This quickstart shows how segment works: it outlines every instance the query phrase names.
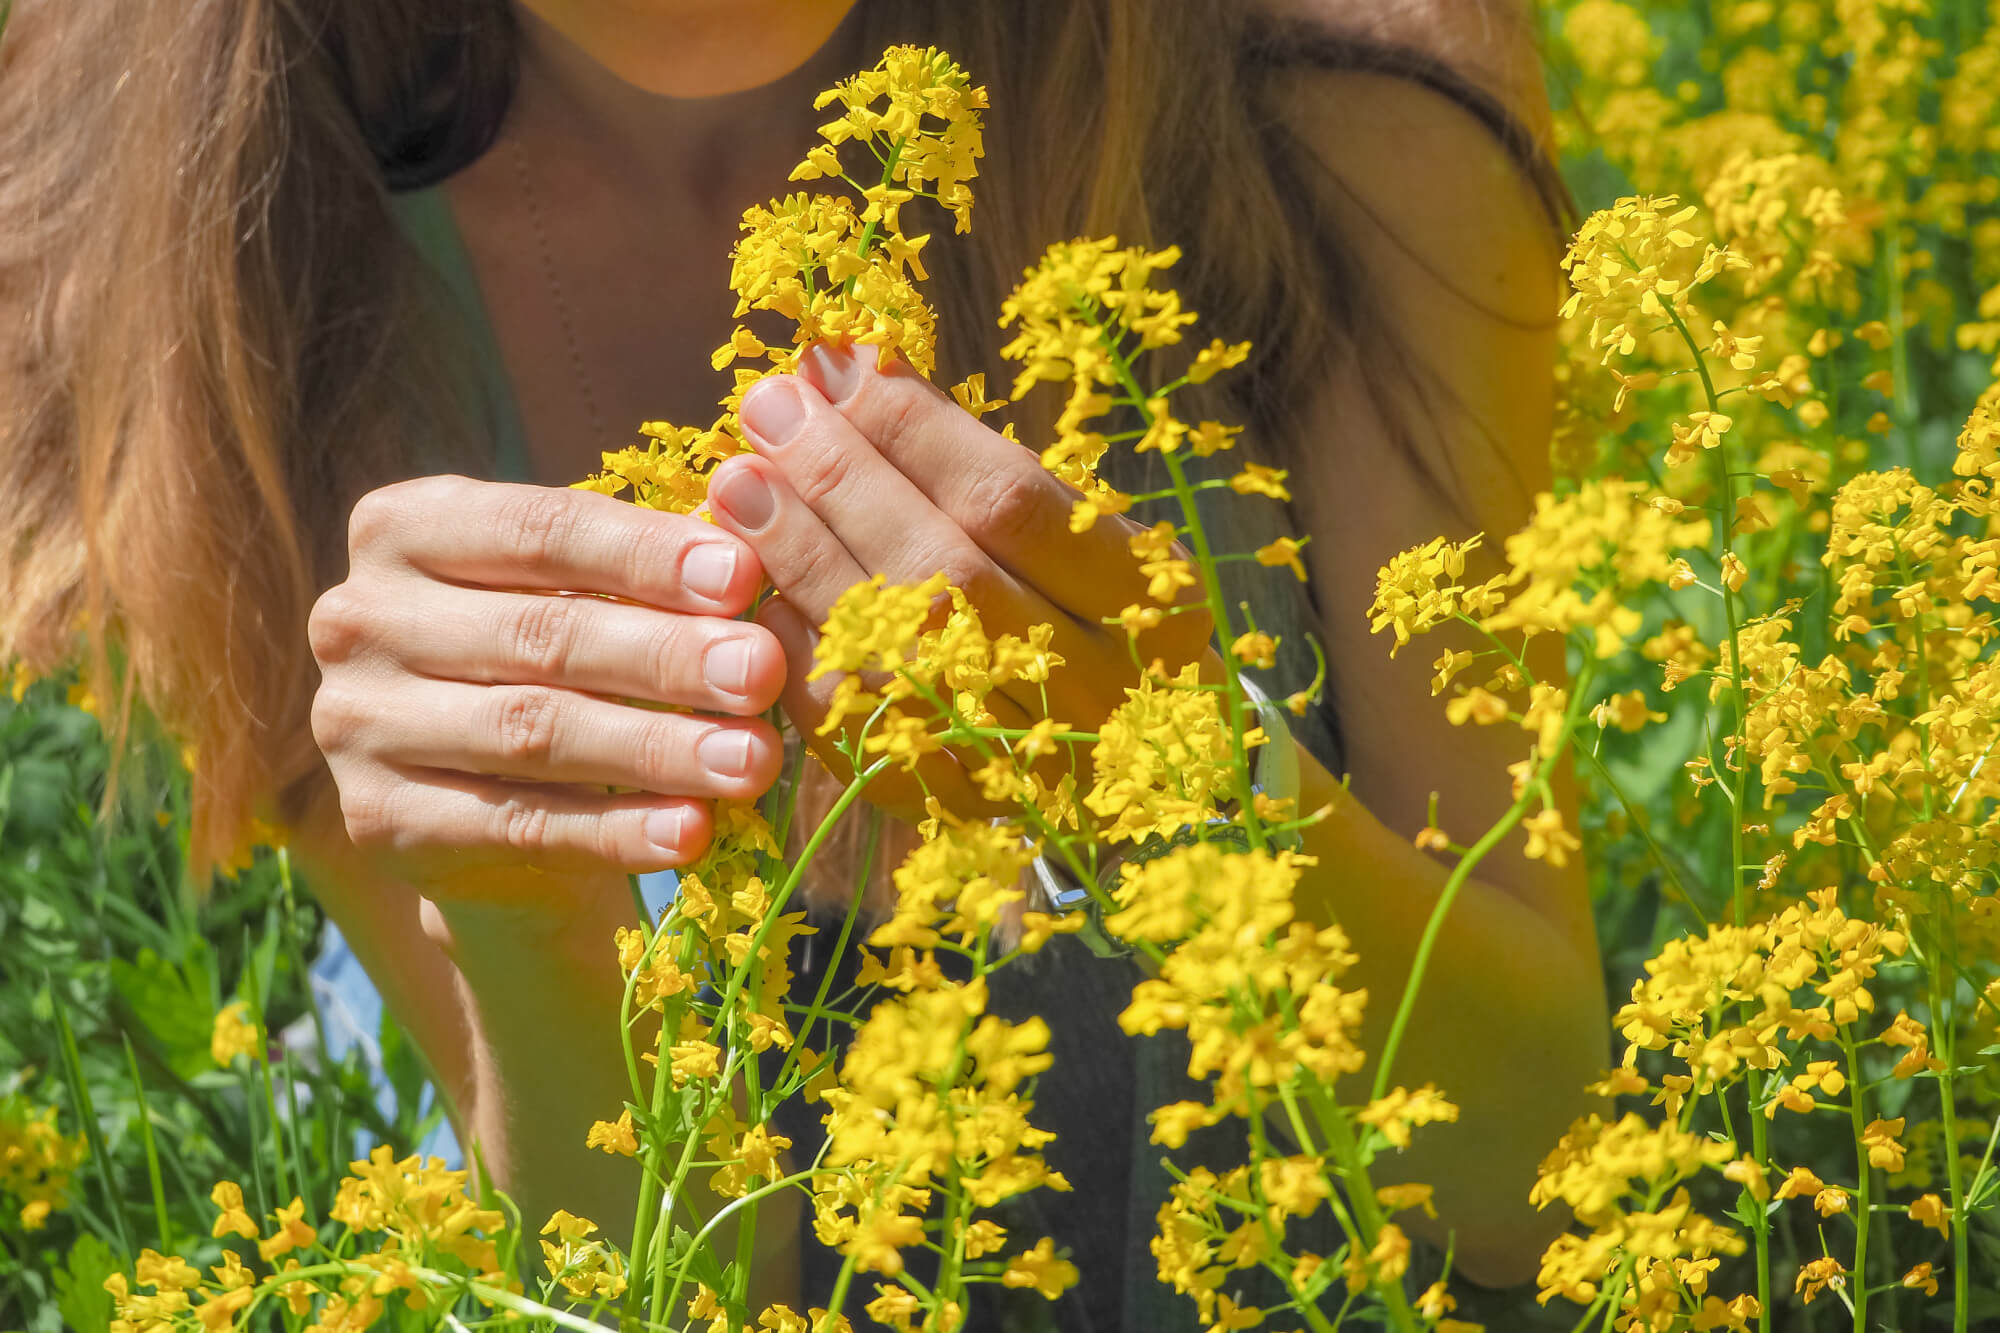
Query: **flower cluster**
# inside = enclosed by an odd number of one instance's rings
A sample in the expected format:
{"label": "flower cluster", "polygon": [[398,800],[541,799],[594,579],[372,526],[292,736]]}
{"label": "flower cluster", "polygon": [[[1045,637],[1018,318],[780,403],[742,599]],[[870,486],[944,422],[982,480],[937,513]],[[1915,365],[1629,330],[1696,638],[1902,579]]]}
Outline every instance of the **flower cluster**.
{"label": "flower cluster", "polygon": [[177,1255],[147,1249],[129,1274],[117,1271],[103,1283],[114,1303],[113,1333],[219,1333],[237,1328],[259,1304],[273,1303],[314,1333],[345,1333],[369,1328],[385,1318],[392,1300],[413,1311],[449,1311],[465,1293],[490,1310],[516,1292],[519,1284],[507,1274],[494,1238],[506,1229],[506,1217],[466,1194],[466,1172],[446,1170],[441,1160],[396,1159],[387,1147],[377,1147],[365,1161],[352,1162],[328,1215],[340,1233],[328,1240],[308,1217],[304,1200],[297,1197],[259,1222],[248,1209],[242,1188],[231,1180],[216,1184],[210,1198],[217,1210],[211,1237],[229,1242],[220,1262],[206,1273]]}
{"label": "flower cluster", "polygon": [[87,1145],[83,1136],[66,1136],[57,1128],[55,1107],[35,1107],[17,1092],[0,1099],[0,1196],[14,1209],[21,1229],[31,1231],[43,1228],[52,1212],[67,1206],[71,1178],[86,1157]]}
{"label": "flower cluster", "polygon": [[[1655,554],[1645,586],[1622,586],[1611,640],[1582,623],[1602,734],[1587,749],[1600,859],[1615,883],[1650,884],[1675,916],[1624,946],[1652,953],[1616,1020],[1626,1056],[1597,1090],[1636,1109],[1580,1123],[1545,1167],[1538,1197],[1570,1204],[1582,1226],[1548,1252],[1541,1292],[1601,1309],[1615,1326],[1665,1330],[1779,1326],[1795,1308],[1833,1292],[1861,1326],[1975,1321],[1979,1267],[1965,1232],[1992,1187],[1988,1075],[1973,1050],[1992,1050],[1996,962],[1992,753],[2000,722],[1993,652],[1995,391],[1967,392],[2000,371],[2000,223],[1990,127],[1999,26],[1983,15],[1962,28],[1919,4],[1735,5],[1718,9],[1699,63],[1670,66],[1662,21],[1620,0],[1559,5],[1560,55],[1575,78],[1558,122],[1567,149],[1596,154],[1653,195],[1622,199],[1588,219],[1571,247],[1560,445],[1569,497],[1608,484],[1685,528]],[[1409,555],[1377,607],[1403,636],[1455,619],[1494,620],[1434,550]],[[1474,722],[1528,714],[1466,693],[1451,702]],[[1446,652],[1438,689],[1476,659]],[[1592,525],[1577,519],[1575,548],[1595,549]]]}
{"label": "flower cluster", "polygon": [[[784,339],[742,324],[711,358],[716,371],[732,370],[733,382],[720,401],[721,413],[707,429],[651,421],[640,428],[647,443],[603,454],[603,471],[576,485],[611,495],[626,494],[641,506],[687,513],[701,507],[714,464],[747,448],[738,418],[743,392],[760,378],[793,370],[802,346],[817,340],[865,342],[929,375],[935,363],[936,318],[917,284],[928,277],[921,258],[930,236],[904,234],[901,209],[920,198],[950,209],[961,232],[969,227],[978,162],[983,155],[982,113],[988,98],[957,63],[935,48],[892,47],[877,65],[821,95],[817,105],[841,104],[842,115],[819,128],[822,141],[792,173],[793,181],[838,179],[857,195],[795,193],[746,210],[731,261],[729,285],[737,297],[735,317],[776,316],[790,324]],[[879,165],[879,178],[867,185],[850,175],[841,151],[858,147]],[[961,387],[961,401],[984,404],[977,384]]]}

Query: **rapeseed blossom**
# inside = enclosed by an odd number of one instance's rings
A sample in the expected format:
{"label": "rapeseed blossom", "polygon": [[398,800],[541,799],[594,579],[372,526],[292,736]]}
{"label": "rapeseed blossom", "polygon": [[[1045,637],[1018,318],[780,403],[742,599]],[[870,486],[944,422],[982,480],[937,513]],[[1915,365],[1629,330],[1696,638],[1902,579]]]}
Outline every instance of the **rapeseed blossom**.
{"label": "rapeseed blossom", "polygon": [[67,1136],[58,1129],[55,1107],[34,1107],[17,1092],[0,1099],[0,1199],[13,1209],[23,1231],[42,1230],[53,1212],[67,1207],[71,1179],[84,1160],[88,1149],[84,1136]]}

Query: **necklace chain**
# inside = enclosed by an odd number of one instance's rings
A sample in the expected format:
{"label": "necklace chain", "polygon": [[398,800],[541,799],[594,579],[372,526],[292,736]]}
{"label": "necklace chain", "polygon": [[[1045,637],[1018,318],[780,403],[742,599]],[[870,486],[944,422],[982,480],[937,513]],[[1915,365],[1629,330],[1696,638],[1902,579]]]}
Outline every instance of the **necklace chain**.
{"label": "necklace chain", "polygon": [[600,447],[606,436],[603,416],[599,408],[593,381],[579,343],[569,302],[559,279],[553,248],[545,223],[526,154],[517,138],[511,141],[511,155],[519,187],[537,247],[540,262],[570,359],[576,386],[593,433],[594,447]]}

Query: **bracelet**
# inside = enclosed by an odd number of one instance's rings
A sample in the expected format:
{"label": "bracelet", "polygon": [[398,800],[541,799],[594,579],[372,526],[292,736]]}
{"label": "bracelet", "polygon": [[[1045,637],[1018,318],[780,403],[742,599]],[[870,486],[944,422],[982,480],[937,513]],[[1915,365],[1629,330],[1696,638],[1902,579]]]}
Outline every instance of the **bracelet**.
{"label": "bracelet", "polygon": [[[1167,837],[1153,834],[1100,870],[1096,894],[1076,877],[1067,864],[1044,853],[1030,862],[1037,884],[1053,913],[1083,913],[1085,920],[1079,935],[1093,953],[1102,957],[1129,956],[1131,948],[1111,936],[1103,927],[1101,898],[1121,879],[1121,863],[1140,863],[1202,840],[1202,830],[1211,831],[1207,840],[1229,843],[1248,851],[1248,836],[1235,820],[1220,818],[1188,826]],[[1300,787],[1300,773],[1296,747],[1283,709],[1246,675],[1239,675],[1240,686],[1255,709],[1267,740],[1253,751],[1252,793],[1280,800],[1297,798]],[[1295,847],[1300,840],[1295,830],[1273,837],[1279,846]]]}

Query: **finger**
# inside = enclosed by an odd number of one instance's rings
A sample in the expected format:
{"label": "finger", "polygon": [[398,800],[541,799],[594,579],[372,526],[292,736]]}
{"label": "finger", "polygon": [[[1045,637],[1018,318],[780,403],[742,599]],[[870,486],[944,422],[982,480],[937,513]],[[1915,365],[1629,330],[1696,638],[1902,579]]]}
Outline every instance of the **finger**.
{"label": "finger", "polygon": [[693,517],[644,509],[598,493],[570,489],[483,482],[452,476],[420,478],[371,492],[356,505],[350,520],[350,550],[355,560],[378,559],[454,582],[492,587],[594,592],[672,610],[735,616],[747,607],[761,580],[754,553],[738,540]]}
{"label": "finger", "polygon": [[597,597],[458,589],[420,584],[409,596],[374,611],[373,643],[406,670],[434,678],[497,684],[548,684],[588,693],[658,702],[712,712],[749,716],[772,706],[782,685],[785,663],[781,647],[762,627],[717,616],[677,614]]}
{"label": "finger", "polygon": [[[755,798],[775,780],[783,759],[776,731],[762,719],[713,719],[680,713],[661,712],[540,685],[480,686],[453,681],[407,680],[401,686],[378,687],[374,698],[356,699],[348,688],[324,686],[314,701],[315,734],[345,737],[342,747],[411,768],[447,770],[539,782],[634,787],[662,795]],[[395,692],[386,707],[379,689]]]}
{"label": "finger", "polygon": [[[428,771],[381,766],[369,774],[351,774],[339,785],[347,833],[357,847],[396,856],[419,856],[450,850],[471,870],[483,865],[527,863],[549,869],[614,867],[633,874],[685,865],[705,851],[712,835],[712,815],[704,802],[639,793],[601,794],[563,786],[512,781],[448,771]],[[454,875],[426,877],[437,883],[477,883]]]}
{"label": "finger", "polygon": [[[773,376],[746,392],[742,418],[762,457],[772,461],[789,486],[863,569],[882,572],[893,583],[915,583],[940,572],[976,606],[993,632],[1021,632],[1032,623],[1066,623],[1073,619],[996,563],[963,528],[936,506],[809,385],[794,376]],[[782,546],[757,545],[758,553],[774,581],[806,615],[821,619],[833,603],[822,604],[783,567],[790,555]]]}
{"label": "finger", "polygon": [[1072,615],[1091,622],[1143,597],[1146,584],[1126,543],[1141,526],[1120,516],[1106,516],[1082,534],[1069,531],[1069,516],[1078,492],[1043,468],[1036,453],[986,427],[900,359],[881,370],[873,346],[819,343],[806,351],[798,374],[893,466],[995,560]]}
{"label": "finger", "polygon": [[[774,585],[816,621],[823,621],[841,593],[872,575],[789,483],[773,462],[760,456],[741,455],[720,463],[710,481],[709,500],[718,527],[741,536],[753,549]],[[898,578],[891,572],[892,582],[917,582],[924,576]]]}

